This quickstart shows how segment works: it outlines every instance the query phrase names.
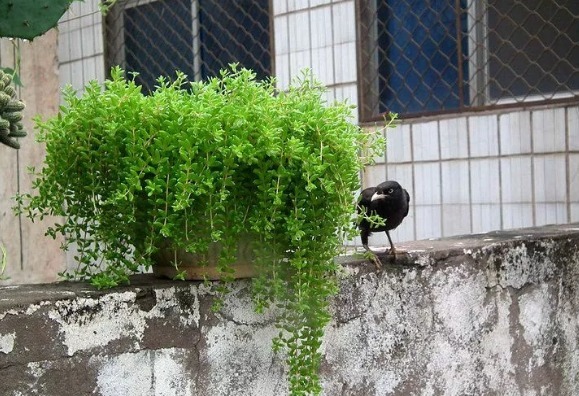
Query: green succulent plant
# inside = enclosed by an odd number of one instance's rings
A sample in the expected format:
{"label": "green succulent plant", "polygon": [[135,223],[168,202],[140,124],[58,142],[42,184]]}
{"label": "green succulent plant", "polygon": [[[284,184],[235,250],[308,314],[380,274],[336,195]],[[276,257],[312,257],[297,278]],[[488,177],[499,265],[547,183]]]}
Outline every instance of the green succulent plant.
{"label": "green succulent plant", "polygon": [[22,112],[26,105],[16,97],[15,88],[11,85],[12,79],[11,75],[0,70],[0,142],[11,147],[17,149],[21,147],[16,139],[27,135],[23,128],[22,119],[23,117]]}
{"label": "green succulent plant", "polygon": [[30,40],[44,33],[57,25],[58,21],[70,5],[73,0],[0,0],[0,27],[0,37],[4,37],[21,38]]}

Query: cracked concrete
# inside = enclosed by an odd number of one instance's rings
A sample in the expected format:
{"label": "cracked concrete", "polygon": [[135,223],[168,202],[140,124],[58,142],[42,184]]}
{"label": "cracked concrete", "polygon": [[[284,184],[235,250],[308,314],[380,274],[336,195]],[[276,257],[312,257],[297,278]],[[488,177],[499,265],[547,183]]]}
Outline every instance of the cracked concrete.
{"label": "cracked concrete", "polygon": [[[547,395],[570,396],[579,394],[579,228],[577,224],[545,227],[408,243],[400,248],[409,251],[392,263],[384,254],[382,270],[354,255],[342,257],[341,290],[331,304],[333,320],[327,327],[322,349],[323,357],[321,376],[325,395]],[[271,339],[278,333],[273,324],[275,312],[257,315],[251,306],[248,280],[235,282],[221,312],[212,313],[213,294],[201,283],[182,283],[137,276],[129,286],[102,292],[80,283],[0,287],[0,395],[28,395],[252,395],[287,395],[284,358],[271,352]]]}

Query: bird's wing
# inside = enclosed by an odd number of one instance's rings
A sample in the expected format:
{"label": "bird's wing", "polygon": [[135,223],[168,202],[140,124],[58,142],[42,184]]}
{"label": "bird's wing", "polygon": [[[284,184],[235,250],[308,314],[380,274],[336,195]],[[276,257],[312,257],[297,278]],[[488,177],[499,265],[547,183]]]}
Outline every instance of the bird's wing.
{"label": "bird's wing", "polygon": [[406,211],[404,215],[405,218],[407,216],[409,212],[409,208],[410,206],[409,204],[410,200],[410,196],[407,190],[404,189],[404,191],[406,198],[406,203],[407,203],[406,207]]}

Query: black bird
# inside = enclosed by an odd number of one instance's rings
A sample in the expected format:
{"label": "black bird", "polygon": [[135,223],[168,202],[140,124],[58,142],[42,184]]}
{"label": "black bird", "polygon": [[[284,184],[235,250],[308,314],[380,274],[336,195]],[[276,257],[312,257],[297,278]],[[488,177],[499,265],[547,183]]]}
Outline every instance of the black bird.
{"label": "black bird", "polygon": [[[388,231],[397,228],[409,212],[409,205],[410,197],[407,191],[401,187],[399,183],[395,181],[385,181],[377,186],[364,189],[358,199],[357,210],[362,217],[358,224],[359,229],[363,246],[366,251],[370,251],[368,244],[368,239],[372,232],[385,231],[390,243],[390,253],[395,255],[395,248]],[[384,224],[376,224],[367,218],[374,215],[377,215],[384,220]]]}

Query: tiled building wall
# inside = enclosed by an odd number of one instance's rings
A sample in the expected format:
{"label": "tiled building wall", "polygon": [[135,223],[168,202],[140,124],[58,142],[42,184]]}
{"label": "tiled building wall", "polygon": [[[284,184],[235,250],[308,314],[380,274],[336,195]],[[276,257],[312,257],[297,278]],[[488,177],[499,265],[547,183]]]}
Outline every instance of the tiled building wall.
{"label": "tiled building wall", "polygon": [[79,90],[91,80],[104,81],[105,76],[104,63],[103,28],[103,16],[98,7],[98,1],[94,0],[74,1],[61,19],[58,26],[59,36],[58,54],[59,60],[60,84],[62,88],[68,84]]}
{"label": "tiled building wall", "polygon": [[[384,157],[367,169],[363,176],[363,186],[374,185],[384,179],[397,179],[408,190],[412,197],[410,215],[392,236],[399,241],[482,232],[538,225],[579,221],[579,106],[575,104],[555,107],[540,107],[528,110],[513,110],[435,119],[423,121],[406,122],[387,132],[387,147]],[[375,245],[386,242],[384,235],[376,235],[373,241]]]}
{"label": "tiled building wall", "polygon": [[[304,67],[311,69],[315,77],[328,87],[327,97],[329,101],[347,99],[350,104],[357,105],[357,79],[355,9],[355,1],[319,0],[277,0],[273,1],[275,48],[275,72],[279,88],[286,89],[292,78],[299,76]],[[357,113],[355,116],[353,121],[357,121]]]}
{"label": "tiled building wall", "polygon": [[[383,157],[363,174],[363,186],[374,185],[386,179],[397,179],[410,193],[412,198],[410,215],[393,235],[394,241],[401,241],[555,223],[579,221],[579,108],[576,104],[551,107],[519,109],[436,117],[401,122],[399,126],[387,133],[388,144]],[[328,87],[327,100],[347,100],[354,105],[358,103],[356,46],[355,0],[273,0],[274,65],[279,87],[283,89],[305,68],[310,68],[316,77]],[[97,0],[83,2],[75,2],[60,24],[59,49],[61,84],[72,83],[78,90],[91,79],[104,80],[102,17],[98,10]],[[386,243],[385,236],[381,233],[372,237],[370,244],[377,245]],[[357,122],[358,116],[354,113],[353,122]]]}

